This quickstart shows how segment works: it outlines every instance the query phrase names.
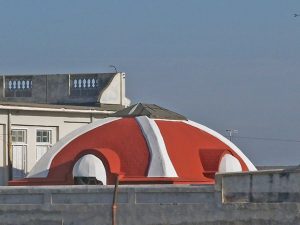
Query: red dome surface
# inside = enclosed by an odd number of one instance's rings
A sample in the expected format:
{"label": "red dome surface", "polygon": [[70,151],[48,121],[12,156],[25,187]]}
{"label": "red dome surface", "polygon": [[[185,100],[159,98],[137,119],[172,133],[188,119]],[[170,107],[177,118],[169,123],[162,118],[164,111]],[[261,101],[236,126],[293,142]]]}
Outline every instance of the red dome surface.
{"label": "red dome surface", "polygon": [[72,172],[75,164],[79,159],[85,155],[91,154],[97,157],[102,161],[106,171],[107,184],[113,184],[117,175],[121,184],[140,183],[214,183],[214,176],[219,170],[221,160],[226,155],[231,155],[238,162],[242,171],[256,170],[254,166],[244,154],[231,142],[219,134],[202,125],[186,120],[178,120],[152,119],[145,116],[138,117],[124,118],[108,118],[99,120],[91,124],[85,126],[69,134],[54,145],[38,162],[26,178],[22,180],[11,181],[9,185],[38,185],[61,184],[73,184],[74,180]]}

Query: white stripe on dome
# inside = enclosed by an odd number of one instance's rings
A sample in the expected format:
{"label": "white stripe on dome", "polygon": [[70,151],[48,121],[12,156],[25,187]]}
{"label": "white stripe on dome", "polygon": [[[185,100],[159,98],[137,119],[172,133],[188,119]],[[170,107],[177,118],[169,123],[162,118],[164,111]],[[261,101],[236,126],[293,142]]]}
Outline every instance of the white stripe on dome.
{"label": "white stripe on dome", "polygon": [[151,155],[150,164],[148,172],[148,177],[178,177],[173,165],[169,157],[165,144],[159,128],[153,119],[149,119],[149,118],[145,116],[136,117],[136,120],[140,126],[146,140]]}
{"label": "white stripe on dome", "polygon": [[104,119],[100,119],[90,124],[85,125],[71,132],[58,141],[51,149],[46,152],[43,156],[35,165],[27,176],[29,178],[42,178],[47,177],[51,163],[55,156],[68,144],[73,140],[83,134],[91,130],[111,122],[121,119],[122,118],[106,118]]}
{"label": "white stripe on dome", "polygon": [[256,168],[251,162],[243,153],[239,148],[226,138],[220,134],[213,130],[205,126],[189,120],[187,121],[182,121],[185,123],[199,129],[204,131],[215,137],[224,143],[230,148],[237,154],[238,154],[247,166],[249,170],[250,171],[254,171],[258,170]]}

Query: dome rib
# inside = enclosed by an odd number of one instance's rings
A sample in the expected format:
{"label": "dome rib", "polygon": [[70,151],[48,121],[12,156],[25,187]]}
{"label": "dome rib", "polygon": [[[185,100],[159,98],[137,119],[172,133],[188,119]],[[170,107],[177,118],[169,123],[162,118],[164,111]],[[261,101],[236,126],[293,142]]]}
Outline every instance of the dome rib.
{"label": "dome rib", "polygon": [[143,134],[146,140],[151,157],[150,163],[148,171],[148,177],[178,177],[175,169],[171,161],[163,138],[158,126],[157,125],[154,120],[150,119],[145,116],[141,116],[135,118],[140,127]]}

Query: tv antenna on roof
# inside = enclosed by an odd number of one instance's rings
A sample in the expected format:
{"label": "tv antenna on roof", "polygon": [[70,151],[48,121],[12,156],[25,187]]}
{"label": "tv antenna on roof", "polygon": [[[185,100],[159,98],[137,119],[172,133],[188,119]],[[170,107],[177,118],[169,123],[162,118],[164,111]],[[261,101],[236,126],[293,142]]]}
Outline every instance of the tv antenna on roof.
{"label": "tv antenna on roof", "polygon": [[226,132],[230,133],[229,134],[229,138],[231,142],[232,140],[233,134],[237,134],[238,132],[238,130],[234,129],[226,129]]}
{"label": "tv antenna on roof", "polygon": [[117,74],[117,70],[116,66],[113,65],[109,65],[109,67],[114,68],[114,69]]}

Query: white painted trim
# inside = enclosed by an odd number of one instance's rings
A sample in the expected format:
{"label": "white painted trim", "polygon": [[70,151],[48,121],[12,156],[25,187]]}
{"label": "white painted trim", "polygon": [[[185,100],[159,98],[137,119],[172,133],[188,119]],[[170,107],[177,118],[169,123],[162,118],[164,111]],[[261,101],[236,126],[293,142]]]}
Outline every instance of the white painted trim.
{"label": "white painted trim", "polygon": [[90,109],[85,109],[87,110],[81,109],[75,109],[57,108],[50,108],[44,107],[46,108],[31,106],[14,106],[0,105],[0,109],[20,110],[25,111],[37,111],[56,112],[69,112],[80,113],[84,113],[103,114],[111,114],[115,112],[115,111],[100,110]]}
{"label": "white painted trim", "polygon": [[27,177],[32,178],[32,177],[39,178],[47,177],[51,163],[55,156],[68,144],[76,138],[85,133],[96,128],[106,124],[121,119],[119,118],[106,118],[104,119],[100,119],[90,124],[85,125],[73,131],[61,139],[56,143],[55,143],[51,149],[46,152],[43,156],[35,165],[30,172]]}
{"label": "white painted trim", "polygon": [[247,166],[250,172],[251,171],[257,171],[256,167],[252,164],[252,163],[243,153],[240,149],[229,140],[220,134],[213,130],[203,125],[197,123],[190,120],[186,121],[181,121],[183,122],[194,127],[206,132],[215,137],[221,141],[225,144],[237,154],[240,156]]}
{"label": "white painted trim", "polygon": [[150,164],[148,172],[148,177],[178,177],[173,165],[169,157],[165,144],[159,128],[153,119],[149,119],[149,118],[145,116],[141,116],[135,118],[139,125],[142,131],[147,142],[151,157]]}
{"label": "white painted trim", "polygon": [[167,121],[178,122],[182,122],[187,120],[170,119],[158,118],[155,118],[155,121]]}

